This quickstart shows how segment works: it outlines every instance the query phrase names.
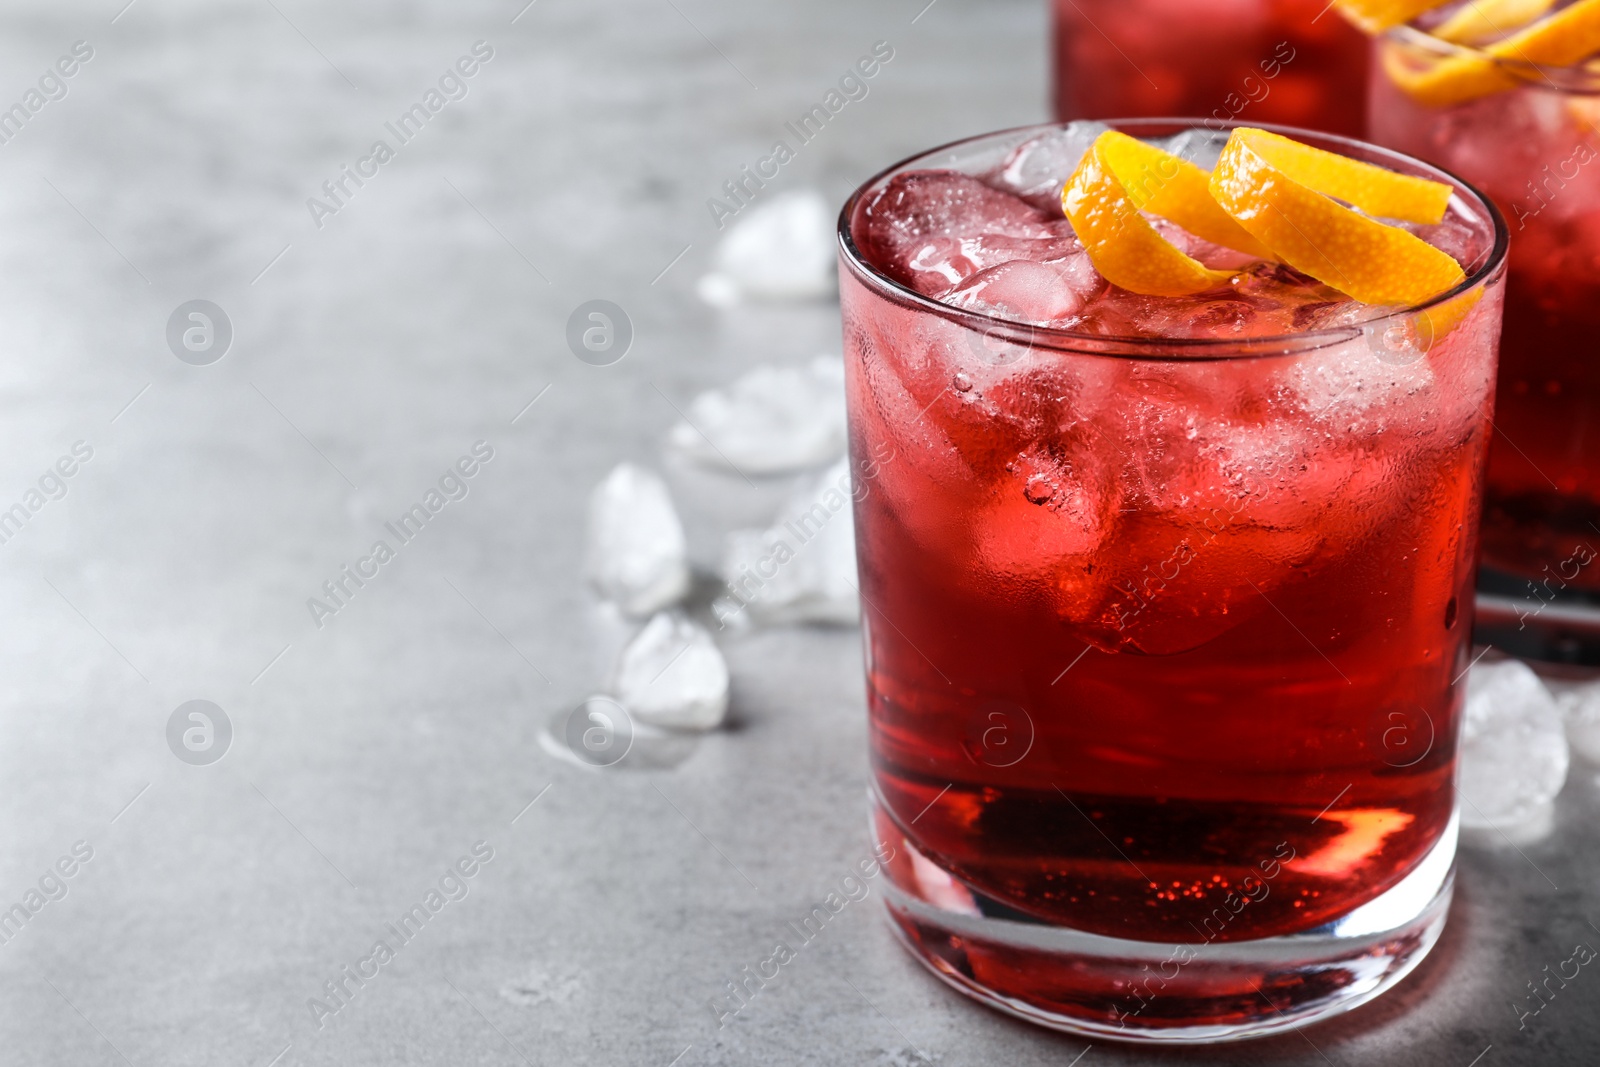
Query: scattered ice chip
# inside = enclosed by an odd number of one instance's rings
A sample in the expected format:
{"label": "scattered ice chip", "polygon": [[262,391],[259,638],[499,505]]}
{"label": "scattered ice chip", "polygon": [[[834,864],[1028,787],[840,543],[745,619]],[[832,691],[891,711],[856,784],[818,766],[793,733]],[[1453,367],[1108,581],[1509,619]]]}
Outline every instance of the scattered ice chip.
{"label": "scattered ice chip", "polygon": [[772,622],[854,623],[859,615],[849,459],[842,459],[790,500],[769,529],[737,531],[729,536],[722,569],[728,592],[714,604],[714,612],[726,623]]}
{"label": "scattered ice chip", "polygon": [[1083,156],[1101,134],[1110,129],[1106,124],[1092,121],[1077,121],[1029,140],[1012,150],[997,176],[999,183],[1018,195],[1042,206],[1058,206],[1062,188],[1076,169]]}
{"label": "scattered ice chip", "polygon": [[1566,735],[1570,746],[1578,755],[1592,763],[1600,764],[1600,681],[1562,684],[1557,693],[1557,700],[1565,719]]}
{"label": "scattered ice chip", "polygon": [[834,273],[836,260],[835,215],[822,195],[812,189],[781,194],[766,202],[751,206],[734,222],[719,245],[714,258],[714,272],[702,278],[697,287],[700,297],[715,306],[726,306],[748,299],[802,300],[829,297],[835,289]]}
{"label": "scattered ice chip", "polygon": [[882,1050],[875,1062],[876,1067],[931,1067],[938,1062],[939,1054],[931,1054],[910,1046],[901,1046],[891,1050]]}
{"label": "scattered ice chip", "polygon": [[535,964],[530,966],[524,975],[502,985],[499,990],[499,995],[510,1003],[525,1007],[535,1006],[548,1003],[566,1004],[583,989],[583,983],[577,976],[566,974],[559,975],[545,970]]}
{"label": "scattered ice chip", "polygon": [[1463,726],[1458,786],[1461,797],[1461,821],[1467,830],[1514,829],[1541,819],[1564,784],[1569,764],[1569,752],[1561,713],[1553,696],[1533,671],[1519,661],[1509,660],[1474,665],[1469,676]]}
{"label": "scattered ice chip", "polygon": [[721,723],[728,709],[729,679],[728,666],[709,633],[695,622],[677,614],[664,612],[654,616],[622,652],[613,682],[614,695],[639,723],[677,730],[711,730]]}
{"label": "scattered ice chip", "polygon": [[731,307],[741,302],[742,292],[737,282],[726,275],[718,273],[711,273],[700,278],[696,285],[696,292],[704,302],[714,307],[723,308]]}
{"label": "scattered ice chip", "polygon": [[589,508],[589,525],[585,572],[598,591],[628,615],[644,616],[676,602],[688,591],[690,583],[685,534],[665,483],[655,473],[628,463],[619,464],[592,492]]}
{"label": "scattered ice chip", "polygon": [[843,360],[833,356],[819,356],[803,367],[758,367],[726,388],[703,393],[689,406],[686,418],[670,430],[669,444],[697,460],[748,474],[782,473],[817,466],[837,458],[847,443]]}

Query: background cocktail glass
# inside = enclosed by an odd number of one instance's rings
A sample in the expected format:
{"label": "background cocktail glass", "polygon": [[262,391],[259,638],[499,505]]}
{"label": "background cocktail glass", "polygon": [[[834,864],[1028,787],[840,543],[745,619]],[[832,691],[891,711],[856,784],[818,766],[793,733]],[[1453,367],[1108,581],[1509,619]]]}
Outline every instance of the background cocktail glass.
{"label": "background cocktail glass", "polygon": [[1125,117],[1195,116],[1220,123],[1283,124],[1353,136],[1361,136],[1369,40],[1328,7],[1327,0],[1055,0],[1055,112],[1058,119]]}
{"label": "background cocktail glass", "polygon": [[[1494,641],[1520,655],[1600,661],[1600,636],[1574,633],[1558,641],[1529,628],[1529,617],[1563,601],[1595,600],[1600,590],[1600,133],[1600,67],[1551,69],[1504,62],[1404,27],[1380,41],[1371,87],[1371,140],[1448,168],[1484,190],[1505,214],[1512,238],[1497,403],[1481,535],[1485,588],[1527,603],[1520,620],[1502,620]],[[1398,85],[1456,57],[1475,59],[1503,72],[1510,88],[1458,103],[1424,104]]]}

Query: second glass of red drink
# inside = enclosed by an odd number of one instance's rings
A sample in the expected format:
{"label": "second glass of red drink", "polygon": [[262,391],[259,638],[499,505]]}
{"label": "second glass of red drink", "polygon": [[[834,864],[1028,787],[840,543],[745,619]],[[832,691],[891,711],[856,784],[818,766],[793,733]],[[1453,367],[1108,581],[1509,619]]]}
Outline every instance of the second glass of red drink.
{"label": "second glass of red drink", "polygon": [[1274,123],[1354,136],[1363,134],[1364,97],[1369,41],[1321,0],[1055,0],[1055,108],[1058,119],[1192,116],[1217,125]]}
{"label": "second glass of red drink", "polygon": [[1373,70],[1371,137],[1380,143],[1448,168],[1483,188],[1507,216],[1512,238],[1506,320],[1482,535],[1487,639],[1519,655],[1600,665],[1600,359],[1595,358],[1600,325],[1600,71],[1590,64],[1538,67],[1404,26],[1380,41],[1381,63]]}

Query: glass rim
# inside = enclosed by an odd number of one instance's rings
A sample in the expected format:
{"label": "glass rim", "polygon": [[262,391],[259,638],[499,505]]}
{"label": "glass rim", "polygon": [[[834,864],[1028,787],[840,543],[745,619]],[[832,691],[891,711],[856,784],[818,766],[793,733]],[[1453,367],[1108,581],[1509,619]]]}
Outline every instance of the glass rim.
{"label": "glass rim", "polygon": [[[1510,238],[1505,218],[1486,194],[1454,173],[1397,151],[1339,135],[1270,124],[1252,126],[1301,140],[1357,147],[1364,153],[1393,159],[1441,177],[1454,187],[1454,195],[1469,193],[1491,226],[1494,241],[1460,284],[1419,304],[1393,310],[1355,324],[1260,337],[1238,338],[1167,338],[1086,334],[1056,327],[1040,326],[948,305],[887,276],[864,258],[851,233],[852,218],[865,194],[916,163],[982,142],[1064,129],[1070,122],[1050,122],[992,131],[951,141],[913,154],[872,175],[849,195],[838,216],[837,239],[842,258],[853,274],[887,298],[996,338],[1033,347],[1124,358],[1214,360],[1249,359],[1311,351],[1386,330],[1396,322],[1439,306],[1490,281],[1506,264]],[[1247,124],[1177,117],[1097,120],[1119,131],[1209,129],[1221,133]]]}
{"label": "glass rim", "polygon": [[1576,94],[1600,94],[1600,66],[1593,57],[1567,66],[1537,64],[1529,61],[1510,59],[1492,54],[1486,48],[1445,40],[1426,30],[1408,24],[1395,27],[1384,33],[1386,38],[1401,44],[1425,50],[1444,58],[1467,58],[1489,64],[1533,88]]}

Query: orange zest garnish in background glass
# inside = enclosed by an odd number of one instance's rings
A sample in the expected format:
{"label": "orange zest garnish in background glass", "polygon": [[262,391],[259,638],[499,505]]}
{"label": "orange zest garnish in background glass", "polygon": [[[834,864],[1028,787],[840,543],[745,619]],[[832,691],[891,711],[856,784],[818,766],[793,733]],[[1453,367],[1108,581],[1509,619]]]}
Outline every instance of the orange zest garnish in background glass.
{"label": "orange zest garnish in background glass", "polygon": [[1063,189],[1062,206],[1097,270],[1114,285],[1146,295],[1183,296],[1225,285],[1237,272],[1208,269],[1160,235],[1139,212],[1145,211],[1173,222],[1201,238],[1261,258],[1272,258],[1271,251],[1226,214],[1210,194],[1210,174],[1192,163],[1119,132],[1101,133]]}
{"label": "orange zest garnish in background glass", "polygon": [[1478,45],[1490,42],[1523,27],[1544,15],[1555,5],[1556,0],[1472,0],[1468,4],[1431,31],[1432,35],[1447,42],[1470,45]]}
{"label": "orange zest garnish in background glass", "polygon": [[[1536,78],[1534,67],[1569,67],[1600,51],[1600,0],[1582,0],[1507,37],[1484,46],[1480,52],[1466,52],[1443,55],[1420,47],[1409,47],[1391,40],[1384,49],[1383,61],[1386,73],[1406,93],[1425,106],[1444,107],[1507,90]],[[1529,77],[1519,77],[1513,70],[1528,67]]]}
{"label": "orange zest garnish in background glass", "polygon": [[1443,5],[1448,0],[1335,0],[1334,6],[1351,22],[1370,34],[1377,34],[1410,21],[1419,15]]}

